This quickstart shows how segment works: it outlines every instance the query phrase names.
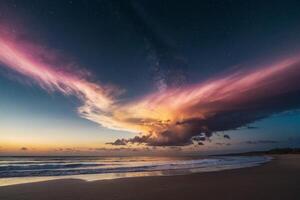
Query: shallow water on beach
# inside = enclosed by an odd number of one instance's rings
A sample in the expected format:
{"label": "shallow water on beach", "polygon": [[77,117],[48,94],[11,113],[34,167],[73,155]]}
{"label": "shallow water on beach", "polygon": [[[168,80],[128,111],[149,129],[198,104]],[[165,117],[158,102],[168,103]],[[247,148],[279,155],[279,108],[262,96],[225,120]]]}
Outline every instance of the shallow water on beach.
{"label": "shallow water on beach", "polygon": [[176,175],[232,169],[256,166],[267,162],[271,160],[271,158],[266,156],[212,156],[210,157],[0,157],[0,186],[43,181],[47,180],[66,179],[72,178],[75,179],[82,179],[88,181],[111,179],[131,177],[150,176],[167,176]]}

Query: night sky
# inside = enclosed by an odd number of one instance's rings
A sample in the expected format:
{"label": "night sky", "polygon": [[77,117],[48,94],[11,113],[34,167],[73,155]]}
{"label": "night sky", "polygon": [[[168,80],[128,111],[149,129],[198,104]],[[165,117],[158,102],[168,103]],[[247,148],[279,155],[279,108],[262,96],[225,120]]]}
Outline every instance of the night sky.
{"label": "night sky", "polygon": [[35,0],[0,0],[0,155],[104,155],[195,153],[223,153],[266,149],[278,147],[299,147],[300,143],[300,50],[300,4],[296,1],[162,1],[144,0],[120,1],[100,0],[96,1],[64,0],[43,1]]}

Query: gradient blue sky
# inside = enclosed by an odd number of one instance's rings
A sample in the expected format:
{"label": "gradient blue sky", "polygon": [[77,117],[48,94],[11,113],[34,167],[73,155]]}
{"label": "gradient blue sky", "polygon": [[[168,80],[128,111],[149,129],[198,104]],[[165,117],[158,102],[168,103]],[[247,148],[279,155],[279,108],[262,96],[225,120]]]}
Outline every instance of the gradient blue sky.
{"label": "gradient blue sky", "polygon": [[[42,3],[34,0],[22,1],[7,0],[0,3],[0,23],[7,23],[25,27],[32,38],[51,49],[55,49],[73,60],[83,69],[91,72],[94,81],[120,86],[126,90],[122,97],[122,101],[128,101],[159,89],[156,81],[163,77],[167,87],[178,87],[204,81],[211,77],[238,69],[251,68],[299,53],[300,41],[300,4],[294,1],[269,4],[269,2],[211,1],[175,1],[132,1],[128,3],[121,1],[46,1]],[[139,149],[138,154],[149,153],[150,147],[132,146],[125,149],[104,144],[122,138],[133,138],[136,133],[108,129],[86,119],[79,117],[77,111],[80,101],[75,97],[62,95],[58,92],[49,93],[33,83],[25,77],[6,68],[4,64],[0,64],[0,155],[21,155],[76,154],[89,155],[118,154],[136,154],[129,149]],[[300,113],[295,109],[254,122],[247,127],[226,131],[215,135],[202,146],[180,147],[182,152],[211,153],[219,152],[246,151],[300,145]],[[153,153],[162,152],[172,153],[172,149],[160,147],[151,149]],[[224,134],[230,135],[230,139],[223,138]],[[159,60],[160,66],[155,65]]]}

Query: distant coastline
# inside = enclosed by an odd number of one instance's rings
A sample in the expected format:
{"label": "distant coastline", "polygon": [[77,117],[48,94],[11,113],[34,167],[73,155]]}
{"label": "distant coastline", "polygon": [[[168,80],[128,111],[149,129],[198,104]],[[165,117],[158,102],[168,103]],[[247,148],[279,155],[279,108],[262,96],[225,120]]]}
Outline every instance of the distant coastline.
{"label": "distant coastline", "polygon": [[276,155],[281,154],[279,155],[286,154],[300,154],[300,148],[276,148],[272,149],[263,151],[252,151],[237,153],[220,154],[210,155],[213,156],[243,156],[266,155]]}

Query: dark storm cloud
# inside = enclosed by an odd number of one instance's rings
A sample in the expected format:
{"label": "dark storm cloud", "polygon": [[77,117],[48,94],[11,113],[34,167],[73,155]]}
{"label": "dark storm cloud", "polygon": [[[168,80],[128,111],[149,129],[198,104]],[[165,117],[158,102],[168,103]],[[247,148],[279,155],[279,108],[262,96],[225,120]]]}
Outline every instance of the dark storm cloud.
{"label": "dark storm cloud", "polygon": [[111,143],[105,143],[108,144],[120,146],[121,145],[126,145],[127,143],[128,142],[124,139],[117,139],[117,140]]}
{"label": "dark storm cloud", "polygon": [[206,137],[202,136],[195,136],[191,138],[192,140],[197,142],[198,141],[205,141],[206,139]]}
{"label": "dark storm cloud", "polygon": [[[118,139],[115,141],[110,143],[106,143],[106,144],[117,145],[138,144],[142,144],[145,143],[149,145],[150,146],[183,146],[192,144],[192,142],[190,139],[186,140],[180,137],[176,138],[174,138],[174,133],[173,133],[169,131],[166,131],[161,133],[161,137],[163,137],[167,140],[157,140],[151,136],[153,135],[151,134],[143,135],[134,137],[129,139]],[[168,139],[170,138],[171,140]]]}
{"label": "dark storm cloud", "polygon": [[230,139],[230,136],[225,134],[223,137],[227,139]]}

